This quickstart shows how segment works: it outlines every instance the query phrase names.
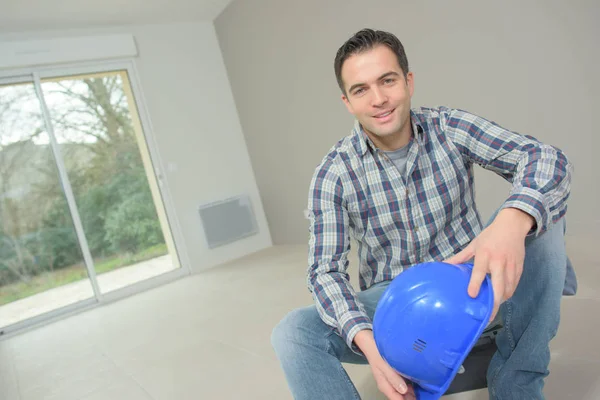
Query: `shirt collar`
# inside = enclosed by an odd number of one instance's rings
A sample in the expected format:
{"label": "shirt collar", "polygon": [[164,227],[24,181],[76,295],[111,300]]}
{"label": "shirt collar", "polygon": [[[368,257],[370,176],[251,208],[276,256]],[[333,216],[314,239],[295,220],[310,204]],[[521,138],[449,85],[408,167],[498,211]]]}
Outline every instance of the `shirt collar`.
{"label": "shirt collar", "polygon": [[[374,152],[376,149],[376,147],[370,138],[367,136],[358,120],[355,120],[354,124],[353,133],[353,138],[354,144],[358,154],[362,157],[364,156],[370,147]],[[418,120],[413,110],[412,109],[410,113],[411,117],[411,121],[414,133],[416,132],[415,136],[418,143],[422,145],[422,137],[424,130]]]}

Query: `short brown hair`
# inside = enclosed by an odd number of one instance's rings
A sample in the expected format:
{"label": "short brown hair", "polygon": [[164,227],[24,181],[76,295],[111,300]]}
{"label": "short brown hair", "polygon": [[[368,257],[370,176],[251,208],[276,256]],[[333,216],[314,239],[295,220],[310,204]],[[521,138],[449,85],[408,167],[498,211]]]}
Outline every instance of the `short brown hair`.
{"label": "short brown hair", "polygon": [[337,52],[334,63],[334,68],[337,81],[342,93],[346,94],[343,81],[342,82],[341,72],[343,64],[351,55],[357,54],[371,49],[378,45],[384,45],[391,49],[397,57],[399,65],[403,72],[405,77],[409,71],[408,60],[403,45],[396,36],[391,33],[383,31],[368,29],[363,29],[355,34],[340,47]]}

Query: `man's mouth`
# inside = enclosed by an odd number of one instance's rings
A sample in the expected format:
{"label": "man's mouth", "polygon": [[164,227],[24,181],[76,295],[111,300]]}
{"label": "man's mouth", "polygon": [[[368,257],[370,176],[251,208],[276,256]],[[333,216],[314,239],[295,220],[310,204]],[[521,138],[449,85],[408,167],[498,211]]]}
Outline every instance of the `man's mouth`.
{"label": "man's mouth", "polygon": [[379,119],[383,119],[389,116],[395,110],[393,109],[375,115],[372,117]]}

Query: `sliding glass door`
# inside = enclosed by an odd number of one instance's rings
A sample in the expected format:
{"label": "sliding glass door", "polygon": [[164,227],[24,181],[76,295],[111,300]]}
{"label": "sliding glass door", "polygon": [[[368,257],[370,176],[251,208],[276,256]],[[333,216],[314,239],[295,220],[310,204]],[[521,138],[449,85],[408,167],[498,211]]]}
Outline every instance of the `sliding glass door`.
{"label": "sliding glass door", "polygon": [[[65,195],[62,189],[54,157],[33,82],[0,85],[0,326],[7,326],[23,320],[94,296]],[[68,289],[68,295],[55,295],[54,289],[67,283],[73,284]]]}
{"label": "sliding glass door", "polygon": [[169,223],[130,82],[128,69],[89,73],[46,76],[35,74],[28,78],[0,81],[0,329],[71,305],[101,301],[104,295],[171,272],[180,268]]}

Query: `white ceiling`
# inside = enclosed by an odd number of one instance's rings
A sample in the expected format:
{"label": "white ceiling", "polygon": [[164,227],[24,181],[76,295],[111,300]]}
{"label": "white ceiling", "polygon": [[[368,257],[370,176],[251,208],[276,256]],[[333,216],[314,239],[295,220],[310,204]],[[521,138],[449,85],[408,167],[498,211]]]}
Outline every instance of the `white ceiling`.
{"label": "white ceiling", "polygon": [[0,0],[0,32],[10,32],[35,31],[53,29],[69,29],[115,25],[146,24],[165,23],[187,21],[214,20],[232,0],[83,0]]}

